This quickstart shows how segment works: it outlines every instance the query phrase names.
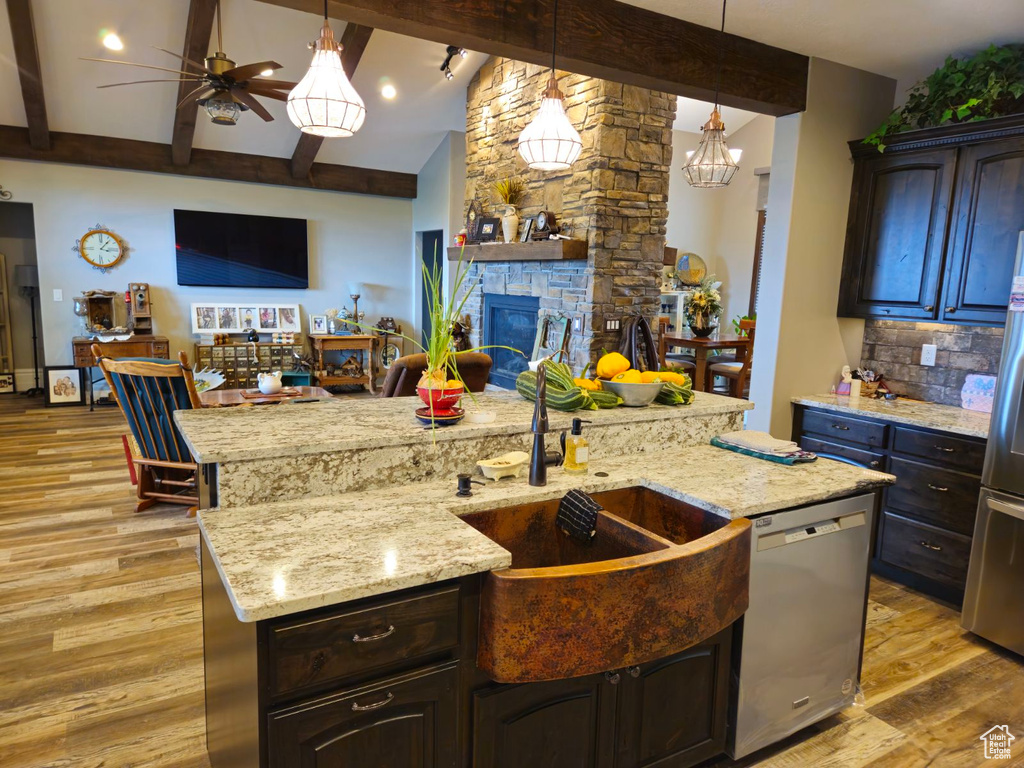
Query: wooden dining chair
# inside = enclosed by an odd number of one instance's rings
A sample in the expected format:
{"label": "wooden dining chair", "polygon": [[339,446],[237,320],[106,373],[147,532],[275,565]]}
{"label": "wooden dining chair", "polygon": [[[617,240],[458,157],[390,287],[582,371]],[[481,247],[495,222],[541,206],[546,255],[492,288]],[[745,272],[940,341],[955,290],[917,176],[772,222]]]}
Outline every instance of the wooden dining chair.
{"label": "wooden dining chair", "polygon": [[669,353],[666,340],[669,322],[667,318],[659,317],[659,359],[662,367],[680,371],[690,376],[692,380],[696,372],[696,364],[691,356],[677,353]]}
{"label": "wooden dining chair", "polygon": [[194,515],[199,502],[197,486],[198,466],[173,419],[173,411],[202,407],[186,354],[181,351],[177,362],[159,359],[139,358],[114,359],[104,356],[99,345],[93,344],[92,352],[125,418],[134,441],[132,460],[136,468],[138,496],[137,513],[159,502],[165,502],[188,505],[188,516]]}
{"label": "wooden dining chair", "polygon": [[713,384],[715,377],[722,377],[726,379],[727,385],[726,393],[734,397],[741,398],[749,398],[749,380],[754,348],[754,343],[756,328],[756,320],[744,319],[739,321],[740,331],[751,340],[744,359],[725,362],[714,362],[707,367],[707,380],[705,386],[706,391],[714,392]]}

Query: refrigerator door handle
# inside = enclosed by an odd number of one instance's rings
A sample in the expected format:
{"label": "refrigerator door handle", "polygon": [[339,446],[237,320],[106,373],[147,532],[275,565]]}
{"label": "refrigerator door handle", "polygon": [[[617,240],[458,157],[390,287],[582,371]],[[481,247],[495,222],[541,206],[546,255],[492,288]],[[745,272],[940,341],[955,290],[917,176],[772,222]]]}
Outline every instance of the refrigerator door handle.
{"label": "refrigerator door handle", "polygon": [[1019,519],[1024,520],[1024,507],[1010,504],[990,497],[985,500],[991,510]]}

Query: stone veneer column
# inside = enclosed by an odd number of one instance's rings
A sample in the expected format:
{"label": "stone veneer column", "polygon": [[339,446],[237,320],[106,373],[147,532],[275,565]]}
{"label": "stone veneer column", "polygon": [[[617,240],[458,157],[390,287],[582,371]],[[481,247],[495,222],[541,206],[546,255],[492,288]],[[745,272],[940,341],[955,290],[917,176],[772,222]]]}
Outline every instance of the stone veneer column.
{"label": "stone veneer column", "polygon": [[[588,261],[491,263],[474,265],[472,274],[482,280],[482,293],[540,296],[541,312],[582,318],[582,332],[573,332],[570,348],[573,367],[581,368],[604,348],[612,349],[618,346],[618,332],[604,333],[605,318],[620,318],[639,310],[653,322],[660,307],[660,274],[665,243],[672,125],[675,117],[675,96],[574,74],[560,74],[559,86],[565,95],[566,112],[584,140],[582,154],[571,170],[559,173],[530,171],[519,157],[516,144],[520,132],[536,113],[549,69],[516,61],[491,57],[469,84],[467,106],[467,204],[477,198],[486,215],[498,215],[491,187],[496,180],[515,175],[524,179],[528,188],[519,214],[524,218],[546,209],[574,228],[570,236],[588,241]],[[480,291],[466,306],[478,341],[482,317]]]}

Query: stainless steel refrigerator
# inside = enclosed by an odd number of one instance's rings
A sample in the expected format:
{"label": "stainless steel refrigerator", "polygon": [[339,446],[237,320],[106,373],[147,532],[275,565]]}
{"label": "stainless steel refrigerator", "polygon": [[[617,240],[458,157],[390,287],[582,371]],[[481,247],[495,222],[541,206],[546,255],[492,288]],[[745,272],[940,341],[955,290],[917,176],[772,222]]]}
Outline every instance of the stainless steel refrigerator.
{"label": "stainless steel refrigerator", "polygon": [[1009,308],[982,478],[982,485],[972,547],[961,623],[963,627],[1010,650],[1024,655],[1024,230],[1020,234]]}

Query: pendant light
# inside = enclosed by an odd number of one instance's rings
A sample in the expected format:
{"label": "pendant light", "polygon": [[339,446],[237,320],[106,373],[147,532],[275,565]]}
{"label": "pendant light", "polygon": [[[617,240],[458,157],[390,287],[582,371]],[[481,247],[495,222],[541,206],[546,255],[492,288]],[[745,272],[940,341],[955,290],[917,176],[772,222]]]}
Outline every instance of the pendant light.
{"label": "pendant light", "polygon": [[555,0],[553,12],[552,57],[551,73],[537,114],[533,120],[521,133],[518,140],[518,151],[531,169],[546,171],[568,170],[579,156],[582,148],[582,139],[565,113],[563,95],[558,88],[555,72],[555,54],[557,39],[557,18],[558,0]]}
{"label": "pendant light", "polygon": [[324,21],[319,39],[313,44],[315,50],[310,68],[306,74],[290,93],[287,100],[287,112],[292,122],[305,133],[323,137],[347,137],[353,135],[363,124],[366,112],[364,102],[351,84],[343,68],[340,55],[341,45],[336,42],[328,21],[328,4],[324,1]]}
{"label": "pendant light", "polygon": [[[715,102],[709,121],[702,127],[702,137],[697,149],[687,153],[687,162],[682,168],[689,184],[694,187],[705,188],[716,188],[728,185],[737,171],[741,150],[730,150],[726,144],[724,135],[725,127],[720,116],[718,98],[724,52],[724,41],[720,41],[719,56],[716,79]],[[721,32],[724,36],[726,5],[727,0],[723,0]]]}

